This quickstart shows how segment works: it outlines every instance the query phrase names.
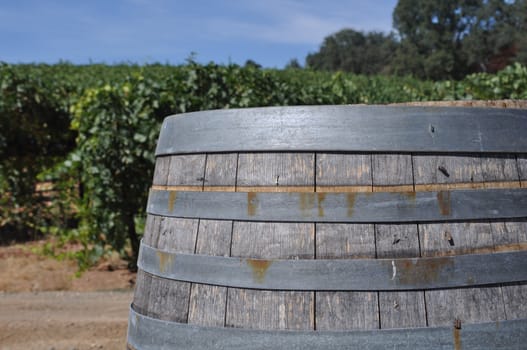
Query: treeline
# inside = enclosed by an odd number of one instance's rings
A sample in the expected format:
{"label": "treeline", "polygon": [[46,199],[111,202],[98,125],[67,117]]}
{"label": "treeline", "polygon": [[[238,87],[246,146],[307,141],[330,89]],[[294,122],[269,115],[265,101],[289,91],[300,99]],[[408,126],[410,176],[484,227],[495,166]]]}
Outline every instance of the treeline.
{"label": "treeline", "polygon": [[[151,65],[147,66],[106,66],[102,65],[76,66],[66,64],[52,65],[14,65],[0,64],[0,238],[32,232],[36,234],[55,234],[63,241],[73,240],[82,244],[85,248],[75,254],[82,266],[87,266],[110,248],[125,254],[124,247],[131,247],[131,260],[137,253],[138,239],[143,229],[146,201],[154,166],[154,151],[162,119],[170,114],[212,109],[288,105],[354,104],[378,104],[413,101],[467,99],[527,99],[527,68],[518,64],[509,67],[496,74],[473,74],[460,81],[433,82],[404,77],[321,72],[305,69],[267,70],[251,65],[201,65],[191,62],[182,66]],[[46,189],[38,188],[48,184],[52,187]]]}
{"label": "treeline", "polygon": [[507,1],[503,0],[399,0],[393,12],[393,32],[389,34],[374,32],[365,33],[351,29],[344,29],[325,38],[318,52],[307,55],[306,66],[312,69],[334,71],[340,70],[357,74],[385,74],[412,75],[418,78],[438,80],[453,79],[461,79],[469,74],[480,72],[494,73],[515,62],[527,65],[527,0]]}

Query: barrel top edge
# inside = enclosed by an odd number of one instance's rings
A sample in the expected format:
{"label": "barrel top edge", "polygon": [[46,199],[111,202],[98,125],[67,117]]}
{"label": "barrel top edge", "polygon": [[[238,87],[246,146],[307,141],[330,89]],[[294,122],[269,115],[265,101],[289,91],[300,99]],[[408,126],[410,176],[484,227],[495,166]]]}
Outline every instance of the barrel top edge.
{"label": "barrel top edge", "polygon": [[227,154],[238,153],[259,154],[278,153],[285,154],[289,153],[308,154],[324,154],[375,155],[384,155],[388,154],[397,155],[441,156],[465,156],[469,157],[480,156],[490,157],[497,156],[513,156],[527,154],[527,149],[518,151],[510,150],[497,150],[480,152],[463,150],[457,151],[437,151],[425,150],[421,151],[415,150],[395,150],[381,149],[377,150],[351,149],[346,150],[326,148],[310,149],[299,149],[292,147],[290,148],[284,148],[276,149],[272,148],[266,149],[267,148],[250,149],[246,148],[242,149],[235,148],[220,150],[184,150],[186,151],[176,150],[173,151],[165,149],[156,151],[155,156],[157,158],[169,156],[199,155],[208,154]]}
{"label": "barrel top edge", "polygon": [[222,109],[178,114],[164,118],[155,152],[156,156],[170,154],[222,153],[262,151],[341,152],[425,152],[527,153],[527,141],[521,137],[521,131],[527,127],[527,110],[467,107],[388,106],[382,105],[367,106],[361,105],[337,105],[333,106],[299,106],[261,107],[241,109]]}
{"label": "barrel top edge", "polygon": [[282,110],[297,111],[307,109],[320,112],[329,111],[337,109],[346,110],[365,110],[372,109],[399,111],[432,111],[436,112],[445,111],[457,111],[461,112],[472,111],[476,112],[481,111],[506,112],[512,112],[516,113],[527,112],[527,108],[513,108],[509,107],[503,108],[496,106],[482,107],[484,106],[447,106],[441,105],[437,106],[433,105],[375,104],[370,105],[362,104],[343,104],[341,105],[305,105],[283,106],[265,106],[241,108],[221,108],[172,114],[165,117],[164,121],[180,118],[194,116],[204,114],[204,115],[221,113],[229,115],[244,112],[262,112]]}

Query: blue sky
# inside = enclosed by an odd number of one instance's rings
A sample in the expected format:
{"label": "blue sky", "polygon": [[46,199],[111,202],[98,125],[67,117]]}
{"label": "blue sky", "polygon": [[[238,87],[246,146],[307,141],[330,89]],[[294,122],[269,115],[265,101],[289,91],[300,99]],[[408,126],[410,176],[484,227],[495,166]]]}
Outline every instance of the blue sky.
{"label": "blue sky", "polygon": [[44,62],[53,63],[63,60],[78,64],[84,64],[92,62],[110,64],[128,62],[141,64],[157,62],[175,64],[183,63],[193,52],[198,62],[234,63],[243,64],[250,58],[265,67],[281,68],[294,57],[302,64],[308,53],[317,51],[324,37],[345,27],[366,31],[370,30],[389,32],[392,27],[392,13],[397,0],[326,0],[322,1],[306,0],[222,0],[85,0],[0,0],[0,60],[12,63]]}

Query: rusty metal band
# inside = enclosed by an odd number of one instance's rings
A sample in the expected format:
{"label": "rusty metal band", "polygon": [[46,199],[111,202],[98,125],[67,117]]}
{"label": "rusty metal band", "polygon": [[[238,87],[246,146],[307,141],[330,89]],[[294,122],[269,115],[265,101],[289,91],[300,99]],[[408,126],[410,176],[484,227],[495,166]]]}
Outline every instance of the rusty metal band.
{"label": "rusty metal band", "polygon": [[527,110],[514,109],[439,107],[372,106],[297,106],[293,107],[272,107],[205,111],[174,115],[164,119],[155,155],[225,152],[279,151],[304,152],[410,152],[415,153],[432,152],[518,153],[527,152],[527,139],[524,134],[527,129]]}
{"label": "rusty metal band", "polygon": [[527,217],[527,189],[488,189],[484,190],[459,190],[453,191],[389,193],[381,192],[369,193],[280,193],[236,192],[208,192],[151,190],[149,196],[147,210],[148,214],[173,217],[230,220],[287,222],[335,222],[358,223],[419,222],[428,222],[482,219],[498,219]]}
{"label": "rusty metal band", "polygon": [[527,251],[486,254],[476,254],[440,257],[387,259],[289,259],[285,260],[277,259],[268,260],[178,253],[159,250],[142,243],[138,260],[138,267],[149,274],[168,279],[196,283],[248,289],[307,291],[368,291],[391,290],[417,290],[475,286],[527,281]]}
{"label": "rusty metal band", "polygon": [[221,350],[242,349],[246,350],[267,349],[314,350],[331,349],[363,349],[367,350],[406,349],[524,349],[527,342],[527,319],[497,321],[485,323],[463,325],[461,329],[450,327],[430,327],[399,329],[344,331],[309,331],[263,330],[215,327],[206,327],[161,320],[141,315],[131,307],[128,326],[128,343],[130,348],[138,350],[180,349],[197,350]]}

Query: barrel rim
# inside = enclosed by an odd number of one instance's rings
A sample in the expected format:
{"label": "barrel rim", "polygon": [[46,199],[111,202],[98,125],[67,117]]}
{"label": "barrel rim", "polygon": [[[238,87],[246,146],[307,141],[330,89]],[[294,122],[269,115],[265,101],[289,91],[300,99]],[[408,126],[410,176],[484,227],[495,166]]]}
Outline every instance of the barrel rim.
{"label": "barrel rim", "polygon": [[290,106],[211,110],[172,115],[164,119],[156,150],[156,156],[176,154],[246,152],[362,152],[441,153],[527,153],[527,139],[521,136],[522,130],[527,130],[527,110],[468,107],[442,107],[363,105]]}
{"label": "barrel rim", "polygon": [[428,327],[389,329],[335,331],[307,330],[263,330],[225,327],[208,327],[157,319],[140,314],[131,305],[129,316],[127,342],[132,349],[142,350],[175,347],[189,349],[252,349],[275,348],[312,349],[344,348],[383,349],[387,347],[420,349],[439,348],[460,348],[461,342],[464,348],[496,348],[519,349],[527,343],[527,319],[505,320],[489,322],[438,327]]}

